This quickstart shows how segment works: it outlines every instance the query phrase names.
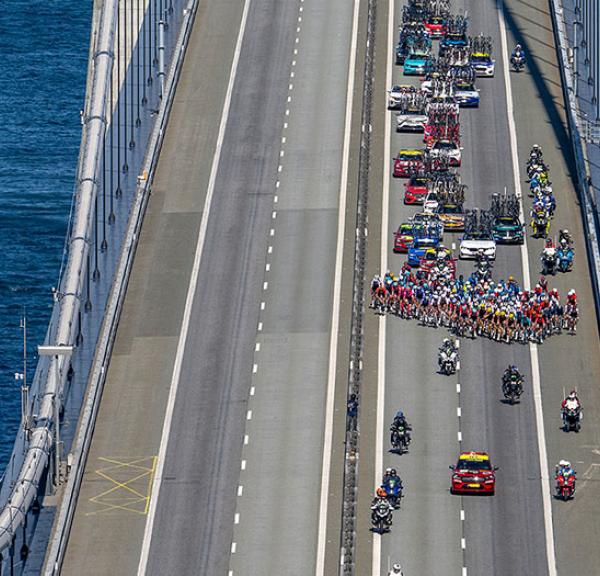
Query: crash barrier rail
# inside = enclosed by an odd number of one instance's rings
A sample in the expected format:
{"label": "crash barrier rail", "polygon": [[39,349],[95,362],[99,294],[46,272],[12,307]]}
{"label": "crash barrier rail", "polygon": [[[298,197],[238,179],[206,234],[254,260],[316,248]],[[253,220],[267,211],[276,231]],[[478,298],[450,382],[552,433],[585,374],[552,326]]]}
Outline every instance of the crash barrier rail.
{"label": "crash barrier rail", "polygon": [[92,370],[89,389],[81,417],[73,455],[73,462],[69,479],[58,511],[53,538],[50,543],[47,554],[44,572],[45,576],[53,576],[60,573],[66,550],[78,496],[89,451],[93,431],[106,378],[107,368],[109,363],[130,276],[151,186],[157,164],[174,98],[176,87],[181,73],[183,61],[198,6],[198,0],[189,0],[168,74],[166,76],[164,92],[156,123],[152,132],[144,162],[143,177],[138,180],[135,201],[124,245],[122,249],[114,284],[109,300]]}
{"label": "crash barrier rail", "polygon": [[[179,63],[185,46],[180,40],[188,35],[181,33],[177,50],[171,50],[172,43],[166,31],[170,25],[175,33],[182,20],[185,26],[178,29],[188,32],[191,14],[195,12],[195,1],[190,0],[181,18],[174,7],[179,0],[154,0],[143,4],[143,13],[138,0],[136,12],[132,1],[129,10],[121,9],[118,0],[104,0],[94,12],[81,143],[73,202],[67,235],[65,264],[61,269],[59,288],[55,293],[55,302],[45,344],[56,346],[73,346],[76,353],[81,340],[82,314],[91,309],[90,294],[91,246],[98,250],[98,189],[101,181],[104,187],[108,173],[120,184],[115,194],[119,199],[128,184],[125,175],[129,169],[137,171],[143,160],[145,169],[136,190],[135,209],[129,219],[128,235],[122,243],[114,244],[117,250],[122,246],[120,267],[107,315],[102,322],[104,348],[96,352],[94,374],[100,361],[102,378],[110,349],[105,335],[117,326],[118,314],[114,298],[122,300],[150,180],[162,139]],[[16,474],[11,471],[9,485],[0,514],[0,569],[4,550],[10,548],[11,568],[14,555],[17,530],[23,526],[24,538],[28,512],[34,502],[38,502],[38,491],[43,487],[51,453],[57,448],[58,424],[68,380],[72,376],[70,357],[59,355],[39,360],[32,388],[40,390],[32,404],[36,411],[33,423],[22,441],[24,454],[20,459]],[[93,427],[90,398],[97,402],[100,390],[92,381],[86,409],[87,424],[80,427],[75,461],[78,467],[87,453],[83,448],[82,435],[89,435]],[[169,92],[165,91],[165,58],[172,53]],[[145,111],[154,130],[141,131],[140,109]],[[67,483],[67,501],[69,506],[77,499],[73,481]],[[153,69],[160,88],[160,95],[151,88]],[[132,151],[137,145],[141,151],[149,151],[135,161]],[[112,172],[113,149],[122,163]],[[113,191],[111,187],[111,216],[105,219],[110,225],[116,221],[112,207]],[[148,108],[155,96],[160,105],[158,112]],[[92,350],[96,342],[96,333],[87,341]],[[111,172],[104,165],[110,149]],[[20,553],[26,557],[27,548],[25,540]],[[111,267],[107,286],[112,285],[113,271]],[[79,468],[73,467],[75,477],[81,479]],[[136,103],[138,115],[137,121],[133,116]],[[134,101],[134,88],[137,88],[137,102]],[[131,166],[126,165],[128,151]],[[56,470],[55,474],[59,479],[62,471]],[[120,97],[126,100],[122,107]]]}
{"label": "crash barrier rail", "polygon": [[597,316],[597,321],[600,321],[600,225],[594,193],[591,184],[591,178],[585,150],[585,146],[578,117],[578,108],[574,80],[574,73],[568,55],[568,41],[563,13],[562,0],[550,0],[550,10],[553,23],[553,30],[559,58],[559,67],[561,75],[563,95],[576,168],[577,176],[577,194],[580,201],[589,260],[590,274],[592,282]]}
{"label": "crash barrier rail", "polygon": [[[352,393],[360,400],[362,375],[363,333],[367,239],[369,182],[372,103],[372,88],[373,82],[377,0],[369,0],[368,7],[366,47],[362,101],[361,135],[360,142],[357,206],[354,265],[353,292],[348,381],[348,398]],[[355,572],[356,515],[359,453],[359,431],[358,422],[361,410],[359,401],[357,417],[347,414],[345,445],[343,495],[340,552],[340,576],[352,576]]]}

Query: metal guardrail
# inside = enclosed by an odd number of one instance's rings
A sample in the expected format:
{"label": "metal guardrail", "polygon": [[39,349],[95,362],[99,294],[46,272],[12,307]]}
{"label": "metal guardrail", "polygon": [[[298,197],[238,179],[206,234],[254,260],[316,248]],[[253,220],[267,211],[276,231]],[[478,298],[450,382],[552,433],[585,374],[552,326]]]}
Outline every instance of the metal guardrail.
{"label": "metal guardrail", "polygon": [[[99,278],[98,260],[100,252],[113,255],[104,257],[105,278],[94,291],[101,311],[110,305],[108,292],[116,275],[118,252],[122,246],[126,250],[134,248],[123,239],[124,227],[134,225],[132,201],[137,209],[141,194],[127,174],[130,168],[135,175],[141,166],[151,175],[162,140],[170,99],[165,96],[155,112],[151,107],[158,97],[153,87],[153,70],[158,66],[157,80],[165,72],[156,56],[159,50],[169,58],[172,82],[176,82],[178,68],[173,66],[182,58],[183,45],[174,50],[171,36],[184,29],[177,5],[185,5],[182,0],[136,2],[128,10],[117,0],[97,0],[94,9],[81,144],[77,167],[77,178],[59,283],[50,323],[44,345],[73,345],[81,372],[77,377],[85,383],[100,327],[107,330],[107,319],[97,313],[92,325],[85,315],[92,309],[90,284]],[[39,359],[32,387],[32,406],[35,411],[33,427],[25,434],[19,434],[1,491],[3,504],[0,513],[0,571],[5,548],[10,548],[11,569],[19,527],[23,528],[22,558],[27,557],[26,533],[27,515],[45,482],[50,456],[58,443],[58,422],[71,375],[70,359],[64,356]],[[85,352],[78,352],[83,324],[88,331]],[[112,229],[112,250],[107,251],[106,225]],[[113,212],[113,197],[116,201],[128,194],[121,202],[122,211]],[[185,23],[189,22],[190,9],[184,10]],[[140,183],[145,195],[149,180]],[[169,27],[174,31],[165,38],[164,30]],[[107,211],[110,191],[110,217]],[[103,203],[101,221],[98,211]],[[100,245],[99,229],[104,237]],[[61,480],[61,470],[54,472]],[[113,157],[118,158],[113,168]]]}
{"label": "metal guardrail", "polygon": [[[350,343],[350,358],[348,378],[348,396],[355,394],[360,399],[362,375],[363,340],[364,331],[363,327],[365,296],[365,281],[367,249],[367,227],[369,183],[372,101],[377,0],[369,0],[368,7],[366,50],[363,87],[358,191],[354,265],[352,313]],[[359,434],[358,421],[360,417],[360,401],[357,417],[347,416],[344,467],[343,494],[340,552],[340,576],[352,576],[355,570],[356,513],[359,453]]]}
{"label": "metal guardrail", "polygon": [[144,178],[140,179],[125,241],[122,250],[114,285],[109,300],[93,366],[88,393],[81,417],[74,451],[71,472],[59,509],[55,525],[54,536],[47,552],[44,574],[48,576],[59,574],[65,554],[74,515],[75,508],[91,443],[91,439],[106,378],[107,369],[111,354],[139,239],[139,235],[149,197],[150,188],[158,160],[174,98],[175,90],[181,72],[183,60],[188,43],[198,6],[198,0],[189,0],[187,7],[184,11],[184,18],[166,79],[163,96],[156,123],[152,132],[144,162]]}
{"label": "metal guardrail", "polygon": [[593,191],[590,184],[591,180],[579,118],[574,79],[574,72],[570,63],[568,41],[563,14],[563,8],[561,0],[550,0],[551,14],[555,39],[558,51],[563,94],[567,115],[567,119],[576,166],[578,184],[577,190],[582,212],[592,282],[597,316],[600,322],[600,225]]}

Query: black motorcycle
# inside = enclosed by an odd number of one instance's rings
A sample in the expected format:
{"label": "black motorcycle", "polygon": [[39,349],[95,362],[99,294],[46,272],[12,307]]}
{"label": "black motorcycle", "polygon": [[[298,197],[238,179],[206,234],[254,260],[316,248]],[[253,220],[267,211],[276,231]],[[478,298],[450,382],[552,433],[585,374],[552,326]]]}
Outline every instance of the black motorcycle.
{"label": "black motorcycle", "polygon": [[568,432],[573,431],[577,433],[580,431],[581,425],[581,407],[579,406],[575,408],[569,408],[565,407],[563,410],[563,431]]}
{"label": "black motorcycle", "polygon": [[410,443],[410,436],[406,427],[401,425],[400,426],[392,427],[391,430],[391,443],[392,449],[401,455],[405,452],[408,451],[408,447]]}
{"label": "black motorcycle", "polygon": [[508,400],[511,405],[513,406],[523,393],[523,378],[520,374],[513,372],[505,372],[502,382],[502,389],[504,397]]}
{"label": "black motorcycle", "polygon": [[382,534],[389,531],[392,523],[392,513],[386,500],[382,500],[372,507],[372,514],[371,519],[373,530],[374,531]]}

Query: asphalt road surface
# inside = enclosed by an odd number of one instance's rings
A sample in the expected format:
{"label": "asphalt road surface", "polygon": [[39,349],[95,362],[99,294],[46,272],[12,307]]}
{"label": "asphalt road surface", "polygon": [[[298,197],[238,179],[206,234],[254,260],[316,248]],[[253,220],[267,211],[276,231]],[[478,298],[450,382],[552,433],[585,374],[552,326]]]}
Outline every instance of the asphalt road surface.
{"label": "asphalt road surface", "polygon": [[[375,555],[380,555],[380,572],[385,574],[392,562],[402,562],[406,574],[485,574],[548,574],[538,433],[531,381],[532,370],[529,347],[494,343],[487,340],[461,341],[461,369],[455,378],[436,374],[436,348],[448,331],[421,327],[392,317],[386,320],[384,451],[389,445],[387,429],[396,410],[403,408],[414,428],[410,453],[401,457],[383,452],[382,466],[397,466],[407,488],[401,511],[395,514],[392,533],[373,543]],[[593,388],[598,379],[598,335],[577,201],[570,175],[571,166],[552,31],[546,3],[508,2],[504,9],[510,49],[519,39],[532,59],[525,74],[511,75],[521,180],[529,148],[534,142],[541,144],[548,162],[559,208],[551,232],[566,228],[575,233],[578,260],[573,272],[549,280],[564,293],[574,286],[584,311],[577,336],[557,335],[538,347],[548,466],[565,457],[577,465],[580,481],[577,499],[572,503],[553,502],[552,513],[558,574],[568,570],[593,575],[599,559],[597,547],[584,535],[598,534],[596,472],[598,427],[593,418],[598,402]],[[496,78],[477,80],[482,95],[479,110],[461,110],[462,178],[468,187],[466,206],[488,207],[491,193],[514,189],[510,142],[498,14],[495,2],[453,3],[456,11],[468,9],[472,34],[482,33],[493,36],[496,61]],[[449,496],[450,470],[460,450],[487,450],[498,467],[496,496],[490,498]],[[581,433],[568,435],[560,430],[559,410],[564,391],[577,385],[589,416]],[[402,204],[402,182],[392,180],[390,187],[388,254],[389,268],[398,270],[404,258],[392,253],[391,233],[416,210]],[[507,363],[515,363],[526,373],[529,385],[521,403],[512,407],[501,402],[500,377]],[[524,277],[519,247],[499,247],[494,270],[496,277]],[[532,283],[537,282],[542,241],[528,239],[528,257]],[[420,147],[420,137],[392,133],[391,153],[402,147]],[[393,84],[417,83],[402,77],[401,67],[393,67]],[[402,4],[396,1],[393,46]],[[458,234],[446,236],[446,244],[459,243]],[[463,262],[459,271],[468,273],[473,266]],[[530,203],[525,195],[525,212]]]}

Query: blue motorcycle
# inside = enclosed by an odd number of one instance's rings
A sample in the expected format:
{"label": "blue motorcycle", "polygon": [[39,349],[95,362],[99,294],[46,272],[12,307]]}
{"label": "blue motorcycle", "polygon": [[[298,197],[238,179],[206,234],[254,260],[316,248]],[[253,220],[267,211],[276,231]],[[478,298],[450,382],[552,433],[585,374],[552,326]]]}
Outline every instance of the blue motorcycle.
{"label": "blue motorcycle", "polygon": [[386,480],[382,486],[385,490],[387,494],[387,498],[390,505],[396,509],[400,507],[400,500],[402,497],[402,487],[401,482],[395,479],[391,478]]}
{"label": "blue motorcycle", "polygon": [[566,248],[557,248],[558,270],[563,273],[568,272],[572,269],[574,259],[574,252],[573,248],[570,247]]}

